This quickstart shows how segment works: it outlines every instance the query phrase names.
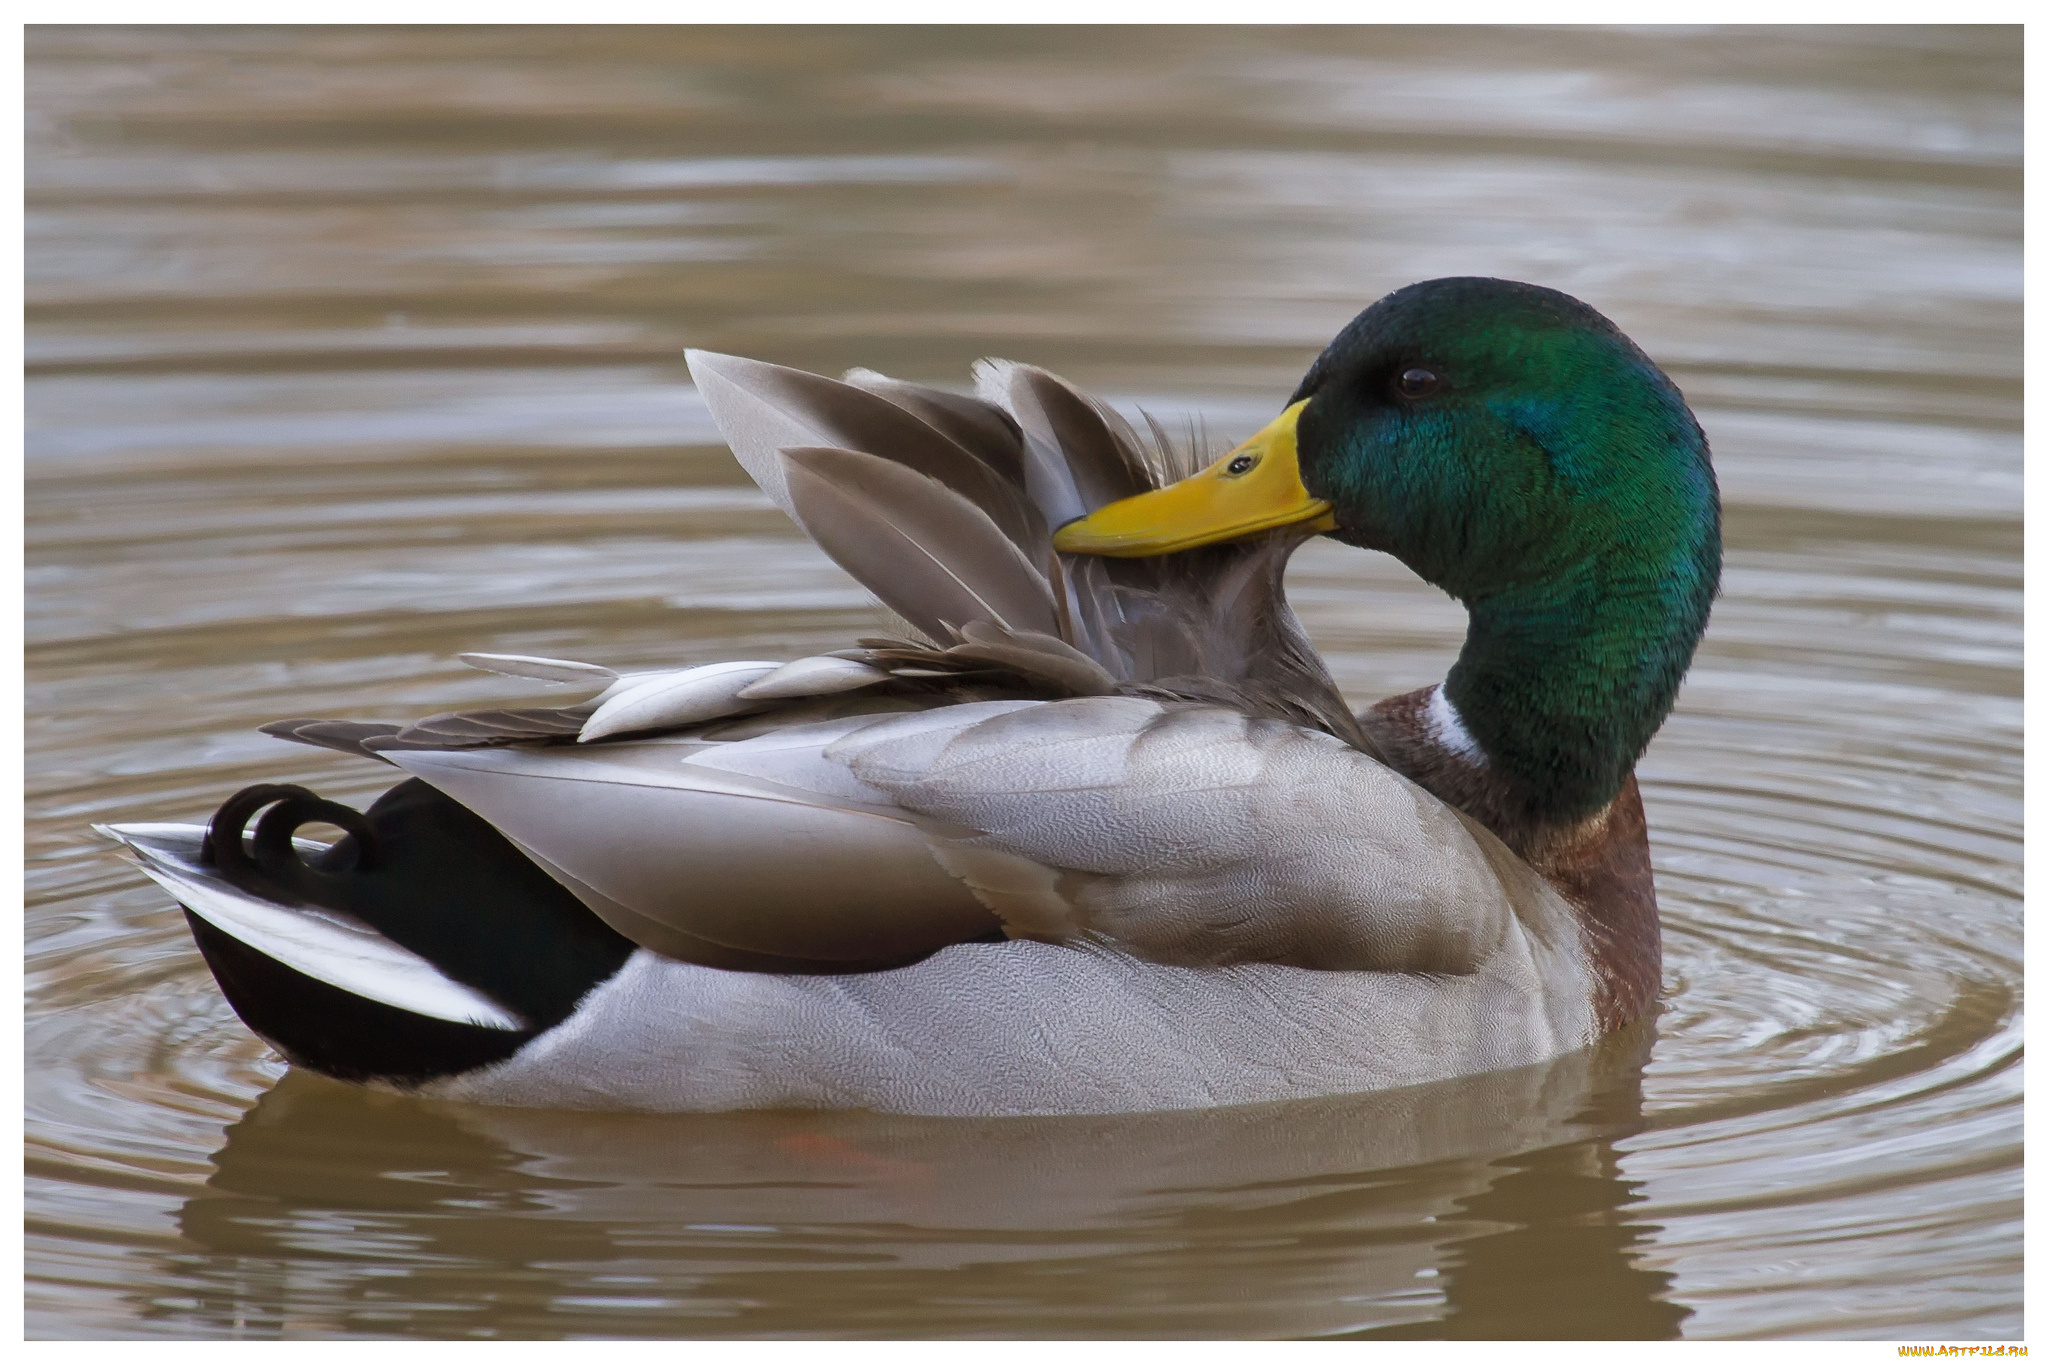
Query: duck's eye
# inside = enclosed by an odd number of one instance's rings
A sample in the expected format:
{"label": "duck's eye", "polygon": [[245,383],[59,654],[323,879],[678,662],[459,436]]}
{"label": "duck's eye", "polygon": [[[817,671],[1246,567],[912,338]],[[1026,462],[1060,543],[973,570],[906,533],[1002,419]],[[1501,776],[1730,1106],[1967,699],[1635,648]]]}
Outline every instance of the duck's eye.
{"label": "duck's eye", "polygon": [[1402,397],[1412,399],[1424,397],[1435,391],[1441,382],[1435,372],[1414,366],[1401,372],[1395,382],[1395,389]]}
{"label": "duck's eye", "polygon": [[1242,454],[1231,460],[1226,467],[1226,473],[1233,475],[1241,475],[1251,470],[1258,462],[1258,457],[1251,454]]}

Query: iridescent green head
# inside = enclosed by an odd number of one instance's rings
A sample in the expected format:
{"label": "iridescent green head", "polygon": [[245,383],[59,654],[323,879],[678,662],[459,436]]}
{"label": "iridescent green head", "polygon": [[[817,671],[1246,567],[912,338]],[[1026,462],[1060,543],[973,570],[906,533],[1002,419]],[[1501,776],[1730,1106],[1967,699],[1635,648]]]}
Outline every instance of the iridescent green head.
{"label": "iridescent green head", "polygon": [[1600,313],[1560,292],[1507,281],[1458,277],[1409,286],[1380,300],[1346,327],[1315,362],[1290,402],[1309,400],[1296,422],[1301,477],[1308,491],[1334,505],[1341,540],[1393,553],[1428,580],[1468,603],[1621,555],[1651,569],[1691,575],[1700,568],[1690,550],[1713,540],[1718,502],[1704,438],[1673,383]]}
{"label": "iridescent green head", "polygon": [[1380,300],[1346,327],[1313,365],[1294,396],[1301,482],[1309,494],[1330,504],[1340,540],[1390,553],[1467,605],[1473,617],[1465,649],[1446,681],[1446,693],[1487,756],[1553,818],[1589,813],[1611,798],[1669,709],[1706,622],[1720,569],[1719,501],[1705,437],[1670,379],[1599,312],[1558,291],[1498,279],[1452,278],[1411,285]]}

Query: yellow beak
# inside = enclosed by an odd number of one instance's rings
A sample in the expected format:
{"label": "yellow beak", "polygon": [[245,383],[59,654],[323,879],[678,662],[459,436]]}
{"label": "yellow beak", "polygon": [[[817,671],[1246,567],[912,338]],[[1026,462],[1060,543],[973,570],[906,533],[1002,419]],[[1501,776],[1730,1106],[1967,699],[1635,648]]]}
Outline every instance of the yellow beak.
{"label": "yellow beak", "polygon": [[1154,556],[1235,539],[1294,523],[1313,522],[1312,531],[1336,530],[1331,504],[1312,497],[1301,483],[1296,450],[1296,423],[1308,400],[1292,405],[1260,432],[1203,471],[1166,487],[1105,505],[1089,515],[1060,527],[1053,537],[1054,548],[1063,553],[1119,557]]}

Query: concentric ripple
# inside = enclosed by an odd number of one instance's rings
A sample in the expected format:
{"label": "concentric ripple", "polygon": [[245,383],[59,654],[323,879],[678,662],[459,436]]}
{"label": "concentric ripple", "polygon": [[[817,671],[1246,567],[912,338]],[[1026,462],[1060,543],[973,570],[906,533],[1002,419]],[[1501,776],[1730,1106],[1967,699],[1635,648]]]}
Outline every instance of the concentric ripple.
{"label": "concentric ripple", "polygon": [[[2020,1334],[2019,40],[2006,30],[1551,31],[91,30],[29,37],[28,1330],[42,1337],[1163,1336],[2015,1338]],[[1546,1066],[1378,1095],[1190,1114],[970,1123],[851,1114],[565,1115],[420,1103],[290,1072],[242,1027],[214,989],[176,909],[89,829],[96,822],[199,818],[242,783],[293,780],[359,803],[388,785],[381,769],[254,733],[281,715],[399,718],[525,695],[452,662],[462,649],[565,655],[627,667],[826,650],[872,628],[869,601],[752,489],[722,450],[677,361],[686,344],[953,384],[985,353],[1042,363],[1218,445],[1263,423],[1335,327],[1387,288],[1447,272],[1530,278],[1587,297],[1672,369],[1713,440],[1726,506],[1726,588],[1679,708],[1641,767],[1666,928],[1666,1006],[1655,1023]],[[1463,613],[1385,559],[1322,543],[1297,558],[1290,593],[1349,694],[1361,703],[1442,677]]]}

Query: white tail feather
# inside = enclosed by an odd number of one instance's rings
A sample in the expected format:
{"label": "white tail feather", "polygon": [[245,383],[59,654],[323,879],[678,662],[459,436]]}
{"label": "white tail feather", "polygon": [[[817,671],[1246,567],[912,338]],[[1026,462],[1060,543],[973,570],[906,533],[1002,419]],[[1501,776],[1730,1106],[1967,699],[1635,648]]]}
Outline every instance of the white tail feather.
{"label": "white tail feather", "polygon": [[[272,904],[228,884],[195,859],[205,830],[197,825],[135,824],[94,828],[132,849],[145,872],[193,913],[240,942],[298,972],[355,995],[419,1015],[483,1027],[516,1031],[526,1027],[525,1022],[486,996],[443,975],[431,962],[366,927],[325,911]],[[306,848],[318,848],[308,841],[296,841]]]}

